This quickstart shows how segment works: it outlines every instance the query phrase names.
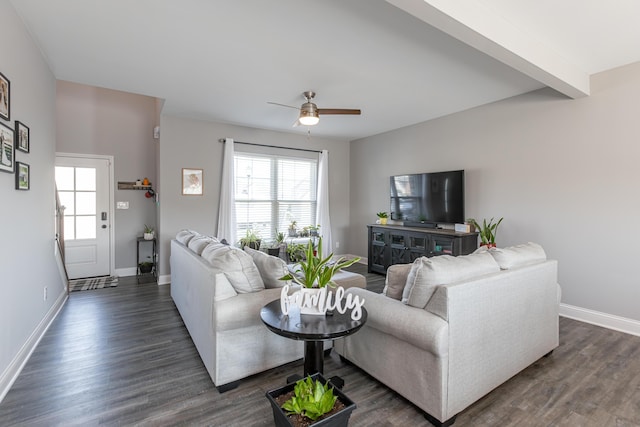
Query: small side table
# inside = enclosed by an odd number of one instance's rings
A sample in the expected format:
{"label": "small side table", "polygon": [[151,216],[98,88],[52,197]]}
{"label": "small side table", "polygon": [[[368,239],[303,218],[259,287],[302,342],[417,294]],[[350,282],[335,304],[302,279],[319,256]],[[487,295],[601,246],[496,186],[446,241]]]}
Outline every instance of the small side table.
{"label": "small side table", "polygon": [[[324,359],[323,342],[355,333],[364,325],[367,319],[367,311],[363,306],[360,320],[351,320],[351,310],[341,314],[336,311],[325,316],[317,315],[301,315],[298,307],[291,307],[288,315],[284,315],[281,310],[280,299],[269,303],[261,309],[260,315],[263,322],[269,330],[284,337],[305,341],[304,364],[304,377],[318,372],[323,374]],[[344,382],[338,376],[330,379],[336,387],[341,388]]]}
{"label": "small side table", "polygon": [[[142,283],[157,282],[156,247],[157,242],[155,237],[149,240],[145,239],[142,237],[138,237],[137,240],[136,257],[137,263],[136,261],[137,274],[136,272],[137,280],[138,284]],[[152,243],[152,259],[151,263],[152,263],[151,271],[147,273],[142,273],[140,266],[141,261],[140,258],[140,246],[145,243]],[[146,277],[150,277],[154,280],[145,280]]]}

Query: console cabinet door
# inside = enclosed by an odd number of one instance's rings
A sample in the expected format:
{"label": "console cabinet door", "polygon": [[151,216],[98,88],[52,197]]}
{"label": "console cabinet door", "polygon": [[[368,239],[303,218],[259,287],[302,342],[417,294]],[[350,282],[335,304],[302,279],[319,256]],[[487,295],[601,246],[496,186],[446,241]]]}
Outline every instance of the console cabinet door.
{"label": "console cabinet door", "polygon": [[389,234],[390,261],[389,265],[398,264],[409,263],[411,262],[409,249],[408,244],[408,235],[404,232],[390,231]]}
{"label": "console cabinet door", "polygon": [[368,264],[369,272],[385,273],[389,264],[387,250],[388,232],[374,228],[371,228],[369,235],[369,245]]}

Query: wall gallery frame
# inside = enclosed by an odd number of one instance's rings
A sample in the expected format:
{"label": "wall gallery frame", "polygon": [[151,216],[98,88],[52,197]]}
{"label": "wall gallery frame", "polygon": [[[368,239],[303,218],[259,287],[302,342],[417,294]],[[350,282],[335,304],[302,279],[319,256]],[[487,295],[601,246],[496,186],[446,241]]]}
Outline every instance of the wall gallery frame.
{"label": "wall gallery frame", "polygon": [[10,81],[0,72],[0,117],[6,120],[10,120]]}
{"label": "wall gallery frame", "polygon": [[203,169],[182,168],[182,195],[203,195]]}
{"label": "wall gallery frame", "polygon": [[16,162],[15,186],[17,190],[30,190],[30,165],[20,162]]}
{"label": "wall gallery frame", "polygon": [[15,123],[15,138],[16,136],[15,147],[16,149],[24,152],[29,153],[30,149],[30,129],[25,124],[21,122],[16,120]]}
{"label": "wall gallery frame", "polygon": [[0,171],[11,173],[14,173],[15,157],[15,150],[14,145],[15,141],[14,136],[14,130],[2,123],[0,123]]}

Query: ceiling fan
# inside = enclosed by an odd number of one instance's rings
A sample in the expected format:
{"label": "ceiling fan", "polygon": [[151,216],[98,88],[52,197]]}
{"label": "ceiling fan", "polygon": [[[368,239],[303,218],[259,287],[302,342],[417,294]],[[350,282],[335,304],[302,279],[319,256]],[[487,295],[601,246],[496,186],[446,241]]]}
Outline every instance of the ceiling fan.
{"label": "ceiling fan", "polygon": [[273,102],[267,102],[270,104],[292,108],[299,110],[299,116],[297,120],[294,124],[294,126],[302,125],[311,126],[316,125],[319,121],[319,116],[332,114],[335,115],[361,115],[361,109],[339,109],[333,108],[329,109],[325,108],[318,108],[316,104],[312,102],[313,98],[315,97],[316,93],[312,91],[304,91],[303,95],[306,101],[300,108]]}

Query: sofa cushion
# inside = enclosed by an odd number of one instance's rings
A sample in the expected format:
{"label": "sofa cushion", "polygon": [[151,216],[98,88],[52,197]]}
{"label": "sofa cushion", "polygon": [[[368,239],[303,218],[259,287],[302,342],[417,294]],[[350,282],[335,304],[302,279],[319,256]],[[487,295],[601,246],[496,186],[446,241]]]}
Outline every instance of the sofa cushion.
{"label": "sofa cushion", "polygon": [[448,255],[443,255],[430,258],[424,257],[416,259],[413,264],[403,294],[402,302],[414,307],[424,308],[433,294],[437,286],[449,284],[500,271],[500,267],[489,253],[478,253],[456,257]]}
{"label": "sofa cushion", "polygon": [[206,260],[216,269],[222,271],[238,294],[256,292],[260,291],[265,289],[264,283],[256,266],[251,256],[239,249],[218,242],[207,246],[202,253],[202,257]]}
{"label": "sofa cushion", "polygon": [[396,264],[388,267],[386,275],[385,286],[383,290],[383,295],[401,301],[407,278],[412,268],[412,264]]}
{"label": "sofa cushion", "polygon": [[217,243],[219,241],[213,237],[202,235],[198,235],[191,238],[187,244],[188,248],[198,255],[201,255],[203,251],[209,244],[213,242]]}
{"label": "sofa cushion", "polygon": [[198,235],[199,234],[191,230],[185,229],[179,231],[176,235],[176,240],[185,245],[186,246],[189,242],[194,236]]}
{"label": "sofa cushion", "polygon": [[280,258],[269,255],[261,251],[245,246],[244,251],[251,256],[255,264],[259,271],[264,283],[265,288],[279,288],[291,283],[290,281],[283,281],[278,279],[289,273],[286,262]]}
{"label": "sofa cushion", "polygon": [[544,261],[547,259],[544,249],[538,244],[530,242],[526,244],[522,244],[505,248],[492,248],[488,251],[494,258],[502,270],[507,270],[518,267]]}

